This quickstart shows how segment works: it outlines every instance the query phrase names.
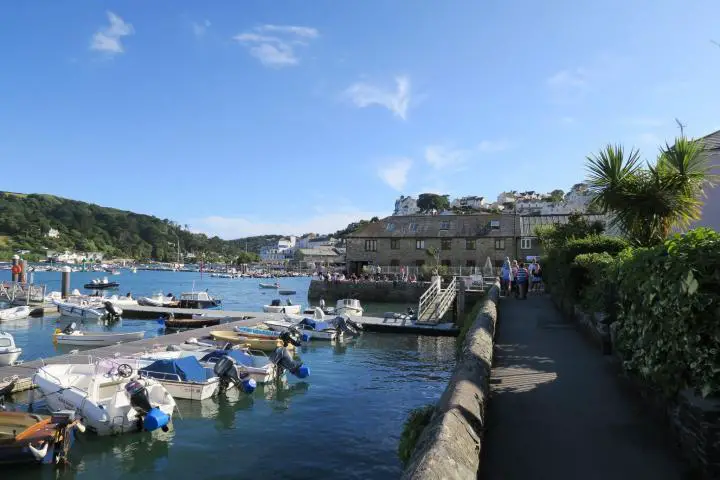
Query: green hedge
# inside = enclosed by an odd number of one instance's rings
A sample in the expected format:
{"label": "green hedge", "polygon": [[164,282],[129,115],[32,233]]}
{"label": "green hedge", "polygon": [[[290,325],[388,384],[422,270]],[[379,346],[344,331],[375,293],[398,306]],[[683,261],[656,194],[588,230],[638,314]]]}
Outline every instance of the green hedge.
{"label": "green hedge", "polygon": [[615,287],[618,263],[614,257],[606,252],[581,254],[576,256],[572,267],[573,275],[578,283],[578,298],[583,311],[590,313],[603,312],[614,317],[617,292]]}
{"label": "green hedge", "polygon": [[684,388],[692,388],[704,396],[720,394],[720,233],[702,228],[670,238],[664,245],[652,248],[628,250],[620,254],[617,275],[618,299],[616,347],[625,361],[625,367],[647,379],[671,395]]}

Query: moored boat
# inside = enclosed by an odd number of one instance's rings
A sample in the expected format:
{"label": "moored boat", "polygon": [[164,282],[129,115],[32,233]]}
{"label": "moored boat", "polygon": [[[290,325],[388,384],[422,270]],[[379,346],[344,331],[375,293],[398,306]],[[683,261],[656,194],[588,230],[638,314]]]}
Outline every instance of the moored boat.
{"label": "moored boat", "polygon": [[10,366],[16,363],[22,352],[22,348],[15,346],[14,337],[9,333],[0,331],[0,366]]}
{"label": "moored boat", "polygon": [[210,295],[207,291],[194,292],[186,292],[181,294],[179,305],[180,308],[198,309],[205,309],[218,308],[221,306],[222,300],[218,297]]}
{"label": "moored boat", "polygon": [[62,330],[56,329],[53,335],[53,342],[62,345],[89,346],[105,346],[134,341],[144,339],[145,331],[135,332],[85,332],[77,330],[75,323],[72,323]]}
{"label": "moored boat", "polygon": [[64,462],[72,445],[75,430],[84,431],[84,427],[75,417],[74,411],[59,411],[50,416],[43,416],[22,412],[0,412],[0,464],[59,464]]}
{"label": "moored boat", "polygon": [[283,332],[293,328],[297,329],[301,332],[306,334],[310,339],[317,340],[335,340],[343,337],[343,332],[337,330],[333,325],[328,322],[317,321],[310,319],[302,319],[298,322],[294,322],[286,320],[267,320],[265,323],[268,327],[279,332]]}
{"label": "moored boat", "polygon": [[284,305],[279,299],[274,299],[270,305],[264,305],[262,310],[266,313],[276,313],[299,314],[303,307],[299,304],[293,304],[289,303]]}
{"label": "moored boat", "polygon": [[[266,351],[273,351],[279,347],[283,346],[283,341],[279,339],[269,339],[248,337],[239,333],[230,331],[211,331],[210,334],[211,338],[218,341],[227,342],[237,345],[239,344],[248,346],[249,348]],[[294,351],[295,346],[290,343],[287,348]]]}
{"label": "moored boat", "polygon": [[279,289],[280,286],[278,282],[272,284],[266,283],[259,283],[259,287],[265,289]]}
{"label": "moored boat", "polygon": [[119,288],[119,283],[114,281],[110,281],[106,276],[102,279],[95,279],[88,283],[84,285],[85,289],[97,290],[101,290],[113,288]]}
{"label": "moored boat", "polygon": [[144,306],[161,307],[175,307],[179,306],[179,302],[169,293],[166,297],[162,292],[153,293],[150,297],[139,297],[137,300],[138,305]]}
{"label": "moored boat", "polygon": [[358,299],[349,298],[347,299],[341,299],[337,301],[335,311],[336,315],[357,316],[362,316],[364,311]]}
{"label": "moored boat", "polygon": [[92,361],[86,364],[56,364],[41,366],[33,377],[33,381],[43,395],[49,408],[57,410],[64,408],[75,410],[82,417],[87,428],[99,435],[119,434],[140,431],[169,430],[175,406],[175,400],[160,383],[152,379],[139,377],[130,365],[116,363],[109,359]]}
{"label": "moored boat", "polygon": [[104,307],[98,303],[91,303],[83,301],[79,303],[72,303],[55,300],[51,302],[56,305],[60,314],[69,317],[91,320],[100,320],[105,318],[108,314]]}
{"label": "moored boat", "polygon": [[0,321],[6,321],[19,320],[27,318],[30,314],[31,310],[29,306],[19,306],[0,310]]}
{"label": "moored boat", "polygon": [[215,317],[208,317],[200,315],[193,315],[193,318],[176,318],[171,312],[158,320],[167,328],[176,329],[184,329],[200,328],[219,325],[226,319]]}

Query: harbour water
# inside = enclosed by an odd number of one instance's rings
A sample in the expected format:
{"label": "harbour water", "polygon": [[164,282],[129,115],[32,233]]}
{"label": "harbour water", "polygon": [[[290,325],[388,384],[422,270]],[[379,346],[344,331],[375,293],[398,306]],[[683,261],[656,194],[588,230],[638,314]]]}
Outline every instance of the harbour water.
{"label": "harbour water", "polygon": [[[174,419],[174,431],[109,437],[81,436],[72,453],[73,466],[57,471],[47,468],[3,468],[1,477],[16,480],[53,478],[70,479],[188,478],[207,479],[390,479],[400,477],[401,466],[396,453],[403,422],[411,408],[437,401],[446,385],[455,360],[455,338],[365,333],[360,338],[341,344],[311,343],[301,347],[300,356],[311,369],[311,376],[303,381],[291,378],[285,386],[259,387],[251,396],[235,393],[201,402],[178,401],[180,412]],[[198,273],[166,272],[124,273],[114,278],[121,283],[119,294],[145,295],[160,290],[177,294],[195,287],[223,296],[224,309],[258,311],[277,294],[260,291],[256,279],[201,278]],[[0,328],[11,332],[28,354],[27,359],[56,354],[49,338],[57,319],[47,318],[3,323]],[[280,278],[281,287],[298,291],[292,301],[305,304],[309,278]],[[118,330],[145,329],[149,335],[163,334],[156,322],[144,320],[123,320]],[[60,273],[44,272],[35,275],[35,283],[47,283],[50,289],[58,290]],[[370,313],[403,309],[404,305],[365,305]],[[98,274],[73,273],[73,288],[77,288]],[[18,402],[26,400],[26,395],[15,395]],[[86,328],[103,328],[97,324]]]}

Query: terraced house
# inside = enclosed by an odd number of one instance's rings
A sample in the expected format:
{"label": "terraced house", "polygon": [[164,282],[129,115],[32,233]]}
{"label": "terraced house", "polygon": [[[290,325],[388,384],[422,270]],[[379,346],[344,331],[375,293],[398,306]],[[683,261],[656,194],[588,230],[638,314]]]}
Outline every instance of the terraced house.
{"label": "terraced house", "polygon": [[518,258],[516,240],[519,229],[519,217],[513,215],[491,214],[479,214],[475,215],[421,215],[391,216],[365,226],[347,237],[347,251],[346,256],[348,272],[359,274],[366,265],[389,266],[421,266],[434,264],[435,259],[427,253],[429,249],[437,249],[441,265],[456,267],[482,267],[488,257],[498,266],[505,257]]}

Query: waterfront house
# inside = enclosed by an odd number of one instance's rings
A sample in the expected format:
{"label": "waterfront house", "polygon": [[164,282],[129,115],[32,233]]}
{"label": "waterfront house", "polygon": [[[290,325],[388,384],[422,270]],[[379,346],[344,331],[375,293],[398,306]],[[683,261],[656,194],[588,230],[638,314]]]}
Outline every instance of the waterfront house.
{"label": "waterfront house", "polygon": [[[701,220],[693,226],[703,226],[715,229],[716,231],[720,231],[720,185],[705,191],[706,198],[703,199],[704,203]],[[715,166],[714,174],[720,175],[720,130],[719,130],[700,139],[703,143],[710,160],[710,164]]]}
{"label": "waterfront house", "polygon": [[515,257],[515,243],[518,217],[513,215],[487,214],[471,214],[469,215],[448,215],[428,216],[424,215],[392,216],[366,225],[349,235],[346,240],[346,259],[349,272],[360,273],[367,265],[386,266],[418,266],[431,265],[436,261],[428,252],[429,248],[437,251],[440,265],[452,267],[472,267],[482,268],[487,258],[498,266],[506,256]]}
{"label": "waterfront house", "polygon": [[341,267],[345,265],[345,258],[343,250],[329,246],[319,246],[314,248],[304,248],[296,249],[294,256],[293,263],[303,268],[316,269],[320,267]]}

